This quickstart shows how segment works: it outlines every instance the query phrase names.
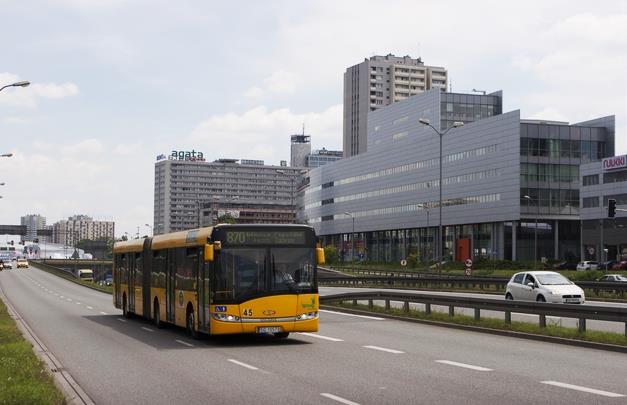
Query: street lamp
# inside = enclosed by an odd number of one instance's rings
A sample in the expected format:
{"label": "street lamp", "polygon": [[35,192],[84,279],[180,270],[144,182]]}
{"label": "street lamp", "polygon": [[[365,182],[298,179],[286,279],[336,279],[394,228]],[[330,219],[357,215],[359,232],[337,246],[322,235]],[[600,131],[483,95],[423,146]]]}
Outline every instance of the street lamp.
{"label": "street lamp", "polygon": [[0,156],[1,157],[11,157],[14,155],[11,153],[5,153],[1,155]]}
{"label": "street lamp", "polygon": [[442,230],[442,191],[443,187],[442,180],[442,142],[443,136],[451,130],[451,129],[460,127],[464,125],[463,122],[458,121],[454,122],[452,127],[447,128],[446,130],[442,132],[438,130],[432,125],[430,124],[430,120],[426,118],[420,118],[419,121],[422,124],[429,127],[439,135],[439,209],[438,242],[438,253],[439,257],[438,266],[441,272],[441,267],[443,259],[443,254],[442,241],[443,237]]}
{"label": "street lamp", "polygon": [[30,82],[28,81],[20,81],[15,83],[7,85],[6,85],[0,88],[0,91],[8,87],[26,87],[30,85]]}
{"label": "street lamp", "polygon": [[146,224],[144,225],[150,229],[150,232],[151,236],[154,235],[153,228],[152,226],[146,223]]}
{"label": "street lamp", "polygon": [[355,242],[355,220],[354,213],[348,212],[344,212],[344,215],[350,216],[352,219],[352,232],[351,237],[352,243],[351,258],[351,262],[355,263],[354,262]]}
{"label": "street lamp", "polygon": [[[418,207],[425,210],[427,215],[427,219],[426,230],[427,241],[429,241],[428,234],[429,236],[429,215],[430,217],[429,207],[427,203],[421,203],[417,204],[417,208]],[[425,248],[425,260],[428,261],[427,254],[428,250],[429,249]]]}
{"label": "street lamp", "polygon": [[[535,220],[534,235],[534,270],[536,269],[537,265],[537,238],[538,218],[539,204],[536,204],[537,209],[536,210]],[[527,202],[527,206],[532,199],[533,198],[528,195],[524,195],[523,198],[527,199],[528,203]]]}

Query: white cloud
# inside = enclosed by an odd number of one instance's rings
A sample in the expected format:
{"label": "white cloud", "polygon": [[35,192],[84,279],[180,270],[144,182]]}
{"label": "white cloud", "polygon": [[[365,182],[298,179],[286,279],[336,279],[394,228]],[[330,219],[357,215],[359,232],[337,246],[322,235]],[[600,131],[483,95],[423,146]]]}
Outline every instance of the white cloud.
{"label": "white cloud", "polygon": [[271,110],[264,106],[255,107],[241,114],[229,113],[210,117],[196,126],[186,141],[192,147],[211,152],[205,154],[207,159],[227,158],[246,159],[262,159],[268,164],[278,164],[280,160],[289,160],[290,135],[301,132],[304,123],[308,134],[312,134],[313,148],[341,149],[342,113],[342,105],[334,105],[321,112],[295,113],[286,108]]}
{"label": "white cloud", "polygon": [[22,117],[10,116],[12,117],[6,117],[2,119],[2,123],[3,122],[7,124],[25,124],[30,122],[30,119]]}
{"label": "white cloud", "polygon": [[249,99],[258,99],[265,95],[272,96],[272,95],[281,94],[286,95],[293,94],[297,89],[300,84],[298,74],[281,69],[274,72],[269,76],[263,79],[263,85],[259,86],[254,86],[245,91],[244,96]]}
{"label": "white cloud", "polygon": [[257,86],[254,86],[245,91],[244,96],[245,97],[249,99],[258,99],[263,96],[264,92],[261,88]]}
{"label": "white cloud", "polygon": [[60,147],[61,152],[66,155],[80,155],[86,157],[96,155],[102,153],[103,149],[103,145],[99,140],[95,139],[87,139],[82,141],[75,144],[67,145]]}

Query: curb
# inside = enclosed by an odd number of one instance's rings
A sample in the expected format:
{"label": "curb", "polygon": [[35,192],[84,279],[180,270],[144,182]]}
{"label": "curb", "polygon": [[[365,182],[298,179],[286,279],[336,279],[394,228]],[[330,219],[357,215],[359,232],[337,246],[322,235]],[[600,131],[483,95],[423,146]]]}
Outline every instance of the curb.
{"label": "curb", "polygon": [[407,322],[417,323],[462,330],[525,339],[545,342],[566,345],[623,353],[627,353],[627,346],[623,346],[579,340],[520,332],[487,328],[477,326],[456,324],[422,319],[413,318],[355,309],[350,309],[328,305],[320,305],[320,309],[325,309],[361,315],[375,316]]}
{"label": "curb", "polygon": [[60,361],[51,353],[26,322],[19,314],[11,304],[0,286],[0,298],[5,304],[8,314],[15,322],[23,337],[32,344],[34,352],[37,356],[47,367],[49,372],[52,376],[55,384],[61,391],[66,399],[66,403],[72,405],[95,405],[95,403],[73,378],[69,372],[65,369]]}

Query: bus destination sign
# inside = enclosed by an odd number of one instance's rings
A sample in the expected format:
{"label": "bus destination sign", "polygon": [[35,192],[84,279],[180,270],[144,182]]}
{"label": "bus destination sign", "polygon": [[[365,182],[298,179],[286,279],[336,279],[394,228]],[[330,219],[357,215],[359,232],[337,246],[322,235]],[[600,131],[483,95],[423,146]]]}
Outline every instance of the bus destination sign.
{"label": "bus destination sign", "polygon": [[225,244],[232,245],[302,245],[306,243],[306,236],[304,230],[292,231],[225,231]]}

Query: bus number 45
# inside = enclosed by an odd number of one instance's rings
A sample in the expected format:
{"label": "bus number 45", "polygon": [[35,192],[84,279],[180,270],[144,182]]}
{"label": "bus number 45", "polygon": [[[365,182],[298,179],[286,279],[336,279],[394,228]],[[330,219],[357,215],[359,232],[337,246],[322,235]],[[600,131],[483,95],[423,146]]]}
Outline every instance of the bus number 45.
{"label": "bus number 45", "polygon": [[245,316],[252,317],[253,315],[253,310],[251,309],[244,309],[243,314]]}

